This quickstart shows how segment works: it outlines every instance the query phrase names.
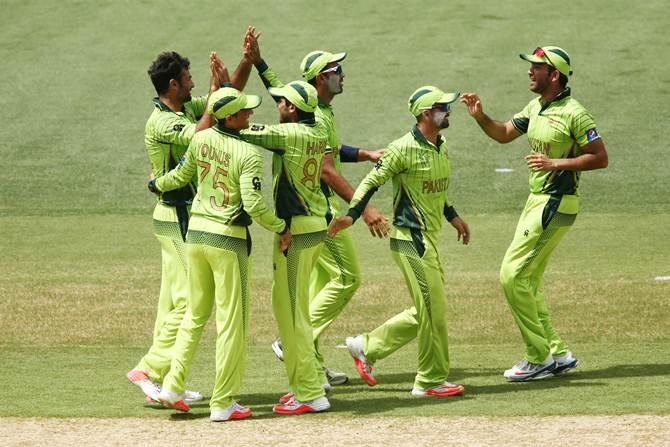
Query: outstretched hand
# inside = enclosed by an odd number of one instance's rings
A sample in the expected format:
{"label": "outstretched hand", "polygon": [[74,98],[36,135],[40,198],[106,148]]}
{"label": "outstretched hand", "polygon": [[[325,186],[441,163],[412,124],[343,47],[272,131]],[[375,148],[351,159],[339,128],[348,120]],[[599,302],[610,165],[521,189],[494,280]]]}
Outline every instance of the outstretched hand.
{"label": "outstretched hand", "polygon": [[327,233],[329,238],[333,238],[341,231],[353,225],[353,218],[349,216],[343,216],[332,220],[328,228]]}
{"label": "outstretched hand", "polygon": [[367,205],[363,212],[362,217],[365,222],[368,226],[368,228],[372,236],[382,238],[388,236],[389,229],[388,220],[381,212],[371,205]]}
{"label": "outstretched hand", "polygon": [[227,68],[216,52],[212,51],[210,54],[210,93],[212,93],[220,88],[223,84],[231,82],[230,80]]}
{"label": "outstretched hand", "polygon": [[478,120],[484,117],[483,108],[479,96],[475,93],[463,93],[460,98],[458,102],[464,103],[467,108],[469,115]]}
{"label": "outstretched hand", "polygon": [[245,58],[254,65],[260,63],[262,59],[259,45],[258,41],[262,33],[256,31],[256,27],[250,25],[247,29],[243,45],[243,53]]}

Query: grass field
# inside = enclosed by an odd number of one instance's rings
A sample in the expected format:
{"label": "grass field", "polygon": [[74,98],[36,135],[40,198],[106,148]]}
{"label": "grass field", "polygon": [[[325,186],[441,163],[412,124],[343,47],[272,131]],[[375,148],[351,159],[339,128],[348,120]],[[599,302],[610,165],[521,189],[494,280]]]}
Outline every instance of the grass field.
{"label": "grass field", "polygon": [[[525,64],[516,56],[541,44],[557,44],[570,51],[573,61],[572,94],[593,113],[610,155],[609,169],[583,174],[581,215],[553,257],[544,283],[555,325],[584,364],[565,378],[528,384],[506,384],[499,373],[521,357],[521,341],[498,285],[498,268],[528,191],[524,157],[528,150],[525,138],[503,147],[487,139],[461,107],[455,107],[447,133],[453,172],[450,195],[474,233],[471,247],[458,246],[451,228],[445,228],[441,245],[450,305],[451,378],[466,385],[466,396],[445,403],[409,398],[417,351],[414,343],[377,365],[380,386],[370,389],[358,379],[346,351],[338,348],[345,336],[369,330],[409,304],[402,280],[389,254],[387,241],[372,240],[362,226],[354,229],[363,271],[363,285],[343,315],[326,333],[323,342],[331,366],[349,372],[352,382],[333,391],[333,414],[309,419],[326,424],[329,418],[363,417],[380,425],[377,416],[394,417],[661,415],[660,423],[668,430],[670,371],[670,282],[655,279],[670,274],[668,173],[670,164],[663,138],[670,101],[670,78],[665,53],[665,1],[655,0],[634,6],[622,1],[571,2],[561,5],[510,0],[503,8],[482,2],[306,3],[301,1],[232,3],[85,2],[72,0],[56,3],[6,0],[0,20],[0,55],[5,67],[0,83],[3,92],[0,191],[0,361],[0,381],[6,388],[0,417],[115,417],[168,418],[171,412],[143,405],[138,392],[124,377],[150,343],[160,275],[159,248],[151,232],[152,197],[145,189],[148,167],[142,136],[154,93],[145,72],[154,55],[169,48],[190,56],[197,94],[206,92],[208,51],[216,49],[232,71],[240,58],[242,31],[252,22],[262,31],[262,55],[285,80],[298,77],[298,63],[305,53],[317,48],[350,53],[345,62],[345,93],[334,100],[342,142],[378,148],[406,132],[413,122],[406,110],[407,97],[419,85],[433,84],[448,90],[479,92],[487,113],[506,120],[530,101]],[[268,348],[276,332],[270,309],[269,236],[255,224],[249,357],[242,401],[252,405],[256,417],[273,422],[270,406],[287,388],[283,370]],[[213,327],[209,328],[195,363],[191,385],[209,394],[213,378]],[[266,94],[255,119],[260,122],[276,122],[276,114]],[[390,213],[390,190],[387,185],[374,197],[374,204]],[[355,185],[371,166],[348,166],[347,177]],[[264,89],[253,72],[247,91],[261,93]],[[207,416],[207,405],[198,405],[190,418]],[[495,173],[502,166],[514,172]]]}

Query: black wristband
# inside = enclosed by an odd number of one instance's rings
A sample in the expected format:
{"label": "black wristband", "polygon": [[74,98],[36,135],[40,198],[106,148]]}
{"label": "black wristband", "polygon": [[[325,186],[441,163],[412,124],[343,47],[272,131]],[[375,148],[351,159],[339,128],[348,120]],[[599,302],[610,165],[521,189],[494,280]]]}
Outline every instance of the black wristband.
{"label": "black wristband", "polygon": [[359,148],[354,147],[342,144],[339,153],[341,162],[345,162],[349,163],[354,162],[358,162]]}
{"label": "black wristband", "polygon": [[257,64],[255,64],[255,68],[256,68],[258,72],[262,74],[264,72],[268,69],[268,66],[265,61],[261,59],[261,61]]}
{"label": "black wristband", "polygon": [[448,222],[450,222],[454,219],[459,216],[453,206],[445,206],[444,211],[444,215]]}
{"label": "black wristband", "polygon": [[155,182],[156,182],[156,179],[151,179],[148,183],[147,188],[148,186],[149,191],[155,194],[160,194],[161,192],[161,191],[157,189]]}

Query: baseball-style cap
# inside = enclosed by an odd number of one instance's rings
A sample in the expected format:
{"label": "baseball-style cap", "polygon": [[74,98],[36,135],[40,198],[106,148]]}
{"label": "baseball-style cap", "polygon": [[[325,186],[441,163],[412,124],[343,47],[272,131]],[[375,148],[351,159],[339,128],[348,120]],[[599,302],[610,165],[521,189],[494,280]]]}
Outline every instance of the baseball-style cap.
{"label": "baseball-style cap", "polygon": [[338,53],[333,54],[325,51],[317,50],[311,52],[304,57],[301,63],[300,68],[302,75],[305,80],[310,80],[316,76],[330,63],[343,61],[346,57],[346,52]]}
{"label": "baseball-style cap", "polygon": [[561,73],[566,76],[572,75],[572,71],[570,69],[570,58],[567,52],[560,47],[550,46],[546,46],[544,47],[537,47],[532,54],[519,54],[520,58],[532,63],[539,63],[551,65]]}
{"label": "baseball-style cap", "polygon": [[460,97],[460,93],[446,93],[434,86],[425,86],[417,89],[410,97],[408,103],[409,111],[415,116],[419,116],[423,110],[431,109],[436,104],[449,104],[454,102]]}
{"label": "baseball-style cap", "polygon": [[248,95],[232,87],[223,87],[212,94],[209,99],[208,106],[208,113],[214,116],[218,119],[223,119],[238,112],[243,109],[253,109],[258,107],[262,101],[261,97],[256,95]]}
{"label": "baseball-style cap", "polygon": [[311,113],[316,110],[318,103],[318,94],[316,89],[311,85],[304,81],[293,81],[281,87],[272,87],[268,88],[268,92],[274,97],[278,97],[285,98],[299,109],[305,112]]}

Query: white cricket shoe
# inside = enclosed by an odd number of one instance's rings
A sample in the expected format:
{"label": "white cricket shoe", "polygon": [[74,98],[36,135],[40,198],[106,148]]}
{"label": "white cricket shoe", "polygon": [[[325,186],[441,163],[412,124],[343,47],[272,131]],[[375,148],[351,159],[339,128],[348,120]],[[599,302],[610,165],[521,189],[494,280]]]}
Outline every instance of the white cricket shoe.
{"label": "white cricket shoe", "polygon": [[346,337],[346,345],[349,352],[354,361],[360,376],[369,386],[375,386],[377,382],[372,372],[372,366],[368,361],[364,354],[363,345],[363,337],[359,335],[352,337]]}
{"label": "white cricket shoe", "polygon": [[552,371],[556,364],[553,358],[550,354],[544,362],[540,364],[531,363],[525,359],[521,361],[509,369],[504,372],[504,377],[510,381],[517,382],[532,380],[537,380],[547,378],[552,376]]}
{"label": "white cricket shoe", "polygon": [[283,361],[283,348],[281,342],[281,341],[278,337],[271,345],[271,347],[273,351],[277,358],[281,361]]}
{"label": "white cricket shoe", "polygon": [[167,408],[175,409],[180,411],[187,412],[191,409],[184,401],[184,393],[180,394],[167,389],[168,388],[162,388],[156,399],[164,405]]}
{"label": "white cricket shoe", "polygon": [[273,408],[273,412],[280,414],[295,415],[307,413],[327,411],[330,407],[330,404],[328,400],[324,395],[308,402],[303,402],[293,399],[284,404],[275,405]]}
{"label": "white cricket shoe", "polygon": [[348,381],[348,377],[345,373],[341,372],[337,372],[333,371],[328,368],[324,367],[323,370],[329,384],[334,386],[339,385],[346,384]]}
{"label": "white cricket shoe", "polygon": [[229,407],[224,410],[216,410],[211,412],[210,416],[210,420],[214,422],[222,422],[232,420],[239,420],[247,418],[253,416],[249,407],[244,407],[234,401]]}
{"label": "white cricket shoe", "polygon": [[576,367],[580,364],[579,360],[573,356],[572,352],[568,351],[568,352],[561,356],[554,356],[554,360],[556,361],[556,366],[551,372],[555,375],[559,374],[564,373]]}

